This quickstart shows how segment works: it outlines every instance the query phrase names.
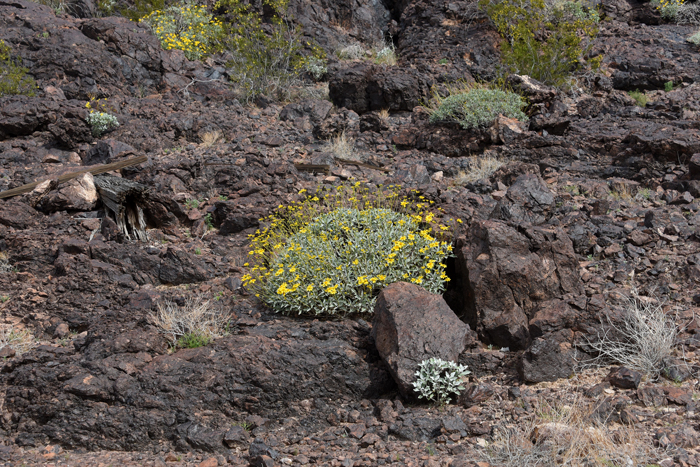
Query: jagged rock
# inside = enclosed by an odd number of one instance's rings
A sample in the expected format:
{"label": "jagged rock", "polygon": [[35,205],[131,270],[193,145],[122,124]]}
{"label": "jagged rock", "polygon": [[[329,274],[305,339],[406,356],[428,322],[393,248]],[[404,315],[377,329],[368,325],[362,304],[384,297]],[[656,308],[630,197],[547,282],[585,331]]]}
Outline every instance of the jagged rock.
{"label": "jagged rock", "polygon": [[410,110],[419,105],[428,95],[433,80],[414,69],[397,67],[383,68],[372,64],[360,63],[339,71],[329,79],[329,95],[333,103],[339,107],[344,107],[360,114],[370,111],[386,109],[394,111],[401,110]]}
{"label": "jagged rock", "polygon": [[96,205],[99,198],[94,182],[93,176],[89,172],[70,180],[56,190],[49,192],[39,201],[38,208],[47,213],[65,210],[88,211],[92,210]]}
{"label": "jagged rock", "polygon": [[135,148],[123,142],[111,139],[106,139],[100,141],[87,152],[84,161],[84,165],[92,165],[112,163],[125,156],[135,154],[136,152]]}
{"label": "jagged rock", "polygon": [[643,376],[640,372],[623,367],[618,367],[611,370],[606,379],[612,385],[624,389],[636,389],[639,385]]}
{"label": "jagged rock", "polygon": [[505,197],[500,200],[490,217],[496,219],[536,225],[544,223],[547,219],[550,211],[553,207],[555,202],[554,196],[538,174],[523,174],[517,178],[507,191]]}
{"label": "jagged rock", "polygon": [[[462,278],[464,318],[486,340],[496,345],[516,350],[527,348],[531,339],[530,320],[536,317],[539,310],[545,310],[550,300],[567,296],[583,296],[583,288],[579,273],[578,264],[571,241],[560,228],[524,226],[520,231],[499,220],[473,222],[466,238],[460,239],[457,254],[457,269]],[[568,319],[561,317],[557,319],[545,318],[541,312],[538,327],[547,321],[546,330],[555,331],[566,326]]]}
{"label": "jagged rock", "polygon": [[400,282],[390,285],[382,290],[376,301],[372,333],[378,351],[382,359],[386,364],[404,396],[413,394],[412,384],[415,380],[415,374],[421,361],[434,357],[454,362],[467,344],[473,337],[468,325],[460,321],[440,296],[429,293],[418,285]]}
{"label": "jagged rock", "polygon": [[528,383],[537,383],[547,381],[555,381],[559,379],[568,378],[573,374],[576,362],[575,357],[575,352],[572,348],[571,344],[567,342],[561,342],[561,339],[551,335],[544,338],[540,336],[534,340],[532,344],[522,356],[520,361],[519,372],[524,381]]}
{"label": "jagged rock", "polygon": [[525,75],[514,75],[509,75],[506,81],[508,85],[512,87],[513,90],[526,97],[530,103],[536,104],[550,101],[557,97],[557,90],[550,86],[548,86],[529,76]]}

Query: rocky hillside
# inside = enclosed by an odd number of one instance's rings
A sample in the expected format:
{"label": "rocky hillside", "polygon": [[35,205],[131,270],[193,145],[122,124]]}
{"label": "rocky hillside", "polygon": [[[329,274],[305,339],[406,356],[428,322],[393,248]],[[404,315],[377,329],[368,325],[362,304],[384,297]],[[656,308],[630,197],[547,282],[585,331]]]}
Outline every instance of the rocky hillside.
{"label": "rocky hillside", "polygon": [[[695,316],[700,300],[700,69],[697,46],[686,41],[696,27],[668,22],[652,4],[626,0],[603,1],[598,7],[603,20],[587,54],[603,57],[598,71],[581,72],[566,91],[522,75],[509,75],[508,88],[527,98],[527,123],[501,115],[479,129],[432,122],[426,105],[435,89],[444,91],[449,83],[495,80],[501,61],[500,34],[473,1],[294,2],[289,6],[304,35],[327,51],[327,73],[286,103],[262,95],[247,105],[230,81],[231,71],[226,53],[191,62],[180,50],[165,50],[147,26],[116,16],[101,16],[89,0],[70,3],[64,13],[24,0],[0,0],[0,37],[37,82],[36,95],[0,96],[0,192],[39,182],[22,193],[0,199],[0,463],[7,465],[299,465],[368,466],[392,464],[419,466],[560,465],[700,466],[700,419],[697,413],[699,326]],[[454,255],[448,262],[449,287],[441,297],[407,283],[392,284],[381,293],[373,315],[339,318],[289,317],[272,312],[243,285],[251,235],[266,225],[260,219],[322,186],[333,187],[350,181],[372,190],[399,184],[406,195],[423,197],[455,222]],[[226,334],[200,347],[176,349],[152,319],[161,304],[183,307],[192,296],[227,314]],[[437,355],[471,370],[458,397],[442,407],[415,398],[412,385],[419,362]],[[620,359],[610,367],[597,365],[602,343],[632,344],[628,321],[636,308],[642,343],[660,353],[648,372]],[[374,45],[391,37],[399,63],[378,65],[367,53],[341,59],[336,52],[354,44]],[[98,136],[91,125],[88,103],[109,110],[120,125]],[[107,194],[116,183],[128,193],[114,205]],[[497,170],[475,174],[479,160],[499,163]],[[341,155],[337,139],[340,134],[352,148]]]}

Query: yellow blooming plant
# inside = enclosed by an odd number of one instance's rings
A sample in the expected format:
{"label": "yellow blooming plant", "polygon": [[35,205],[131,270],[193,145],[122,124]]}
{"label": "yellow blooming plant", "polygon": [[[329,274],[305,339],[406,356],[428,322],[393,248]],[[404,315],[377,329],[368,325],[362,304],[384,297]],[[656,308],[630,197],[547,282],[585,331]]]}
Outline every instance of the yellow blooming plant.
{"label": "yellow blooming plant", "polygon": [[[447,258],[452,255],[452,247],[433,212],[428,212],[429,201],[420,200],[402,203],[395,194],[371,196],[352,187],[340,187],[336,193],[309,196],[306,202],[280,207],[277,213],[270,217],[268,227],[253,236],[250,272],[243,277],[244,284],[274,311],[285,314],[331,315],[373,312],[376,295],[387,285],[400,280],[415,283],[434,293],[441,293],[449,280],[445,271]],[[398,212],[389,207],[402,207],[407,212]]]}
{"label": "yellow blooming plant", "polygon": [[161,10],[156,10],[144,17],[140,21],[149,25],[156,36],[160,39],[162,47],[167,50],[174,49],[182,50],[187,58],[191,60],[198,60],[213,52],[217,43],[223,34],[223,26],[221,21],[208,12],[206,7],[188,3],[184,3],[177,5],[171,6]]}
{"label": "yellow blooming plant", "polygon": [[669,20],[673,20],[675,19],[680,7],[685,3],[685,0],[653,0],[652,4],[655,4],[658,11],[660,11],[662,18]]}

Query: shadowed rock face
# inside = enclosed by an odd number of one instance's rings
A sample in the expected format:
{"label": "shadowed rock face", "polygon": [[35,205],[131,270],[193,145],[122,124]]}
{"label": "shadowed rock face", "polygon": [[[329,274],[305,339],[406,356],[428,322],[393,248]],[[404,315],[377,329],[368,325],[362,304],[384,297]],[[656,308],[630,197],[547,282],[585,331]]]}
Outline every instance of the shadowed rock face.
{"label": "shadowed rock face", "polygon": [[498,220],[475,222],[470,229],[464,244],[457,252],[458,270],[463,271],[462,284],[464,295],[464,319],[473,326],[482,337],[496,345],[516,350],[527,348],[531,339],[530,321],[546,313],[558,317],[550,326],[552,331],[567,325],[568,305],[554,308],[554,312],[544,312],[550,300],[583,295],[583,289],[571,241],[564,231],[558,228],[527,225],[516,228]]}

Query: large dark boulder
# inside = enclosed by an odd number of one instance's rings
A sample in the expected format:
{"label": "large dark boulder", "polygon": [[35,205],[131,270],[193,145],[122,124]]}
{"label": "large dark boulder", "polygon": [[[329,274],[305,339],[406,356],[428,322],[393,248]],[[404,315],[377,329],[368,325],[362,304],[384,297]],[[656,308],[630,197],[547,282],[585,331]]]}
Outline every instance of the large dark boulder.
{"label": "large dark boulder", "polygon": [[463,317],[484,339],[493,344],[515,350],[527,348],[533,336],[562,329],[570,325],[574,314],[567,303],[551,303],[555,299],[584,296],[584,292],[579,272],[579,265],[570,239],[562,229],[555,227],[538,227],[527,225],[516,228],[500,220],[475,221],[468,232],[467,237],[460,240],[457,252],[457,267],[463,293]]}
{"label": "large dark boulder", "polygon": [[404,396],[410,396],[413,392],[412,384],[415,380],[415,374],[421,361],[434,357],[455,362],[468,343],[473,340],[472,332],[467,324],[459,320],[440,295],[432,294],[415,284],[400,282],[388,286],[380,293],[375,306],[375,317],[373,323],[372,336],[382,359],[386,364]]}
{"label": "large dark boulder", "polygon": [[431,78],[412,68],[392,67],[382,67],[366,63],[361,63],[339,70],[329,81],[329,95],[334,104],[339,107],[344,107],[360,114],[370,111],[386,109],[395,111],[400,110],[410,110],[419,105],[429,94],[432,83]]}

